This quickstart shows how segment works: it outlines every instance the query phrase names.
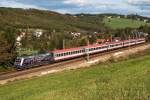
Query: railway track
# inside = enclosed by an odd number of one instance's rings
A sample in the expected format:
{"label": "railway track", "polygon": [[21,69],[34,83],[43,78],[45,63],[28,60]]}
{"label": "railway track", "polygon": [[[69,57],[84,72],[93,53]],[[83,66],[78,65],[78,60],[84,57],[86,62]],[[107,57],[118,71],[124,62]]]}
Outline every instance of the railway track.
{"label": "railway track", "polygon": [[[51,65],[42,66],[34,68],[24,70],[20,71],[16,71],[3,73],[0,73],[0,81],[7,80],[11,79],[12,78],[23,76],[34,73],[46,70],[52,70],[54,68],[64,68],[66,64],[67,65],[75,63],[82,61],[85,61],[86,59],[85,55],[84,57],[77,58],[69,60],[56,63],[50,64]],[[124,48],[121,48],[107,52],[103,52],[95,54],[90,55],[90,59],[104,55],[106,55],[117,52],[122,50],[126,50],[133,49],[137,47],[144,46],[148,45],[150,43],[143,43],[145,44],[136,45]]]}

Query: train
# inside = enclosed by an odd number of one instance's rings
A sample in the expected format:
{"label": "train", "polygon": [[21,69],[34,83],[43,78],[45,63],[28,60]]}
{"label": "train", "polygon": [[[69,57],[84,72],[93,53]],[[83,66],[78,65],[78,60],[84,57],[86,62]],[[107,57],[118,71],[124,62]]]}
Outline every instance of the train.
{"label": "train", "polygon": [[84,46],[73,48],[71,48],[59,50],[48,51],[47,53],[43,54],[36,55],[32,56],[18,57],[16,59],[14,64],[17,69],[23,69],[35,67],[46,65],[61,61],[66,60],[67,60],[83,56],[86,56],[88,54],[92,54],[108,51],[115,49],[126,47],[134,45],[138,45],[139,44],[144,43],[146,42],[145,38],[139,38],[137,39],[132,39],[119,41],[115,42],[111,42],[100,44],[96,44]]}

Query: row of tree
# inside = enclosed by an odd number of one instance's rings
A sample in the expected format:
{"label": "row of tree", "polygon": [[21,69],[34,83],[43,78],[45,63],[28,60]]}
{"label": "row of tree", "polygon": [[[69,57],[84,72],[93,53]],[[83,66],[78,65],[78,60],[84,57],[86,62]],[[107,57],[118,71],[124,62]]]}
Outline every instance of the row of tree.
{"label": "row of tree", "polygon": [[0,66],[6,67],[11,66],[12,66],[14,62],[14,58],[15,59],[17,55],[15,49],[15,43],[16,33],[15,35],[16,31],[16,30],[11,28],[7,28],[5,31],[1,31],[0,34]]}

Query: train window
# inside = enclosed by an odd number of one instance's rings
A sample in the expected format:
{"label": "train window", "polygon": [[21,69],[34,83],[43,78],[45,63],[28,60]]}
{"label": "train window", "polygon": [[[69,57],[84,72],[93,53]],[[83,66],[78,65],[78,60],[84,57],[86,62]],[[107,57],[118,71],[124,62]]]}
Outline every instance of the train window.
{"label": "train window", "polygon": [[72,55],[73,54],[73,50],[72,52],[69,52],[69,55]]}
{"label": "train window", "polygon": [[73,51],[72,54],[75,54],[75,51]]}
{"label": "train window", "polygon": [[69,55],[69,52],[67,52],[66,55]]}
{"label": "train window", "polygon": [[68,55],[72,55],[72,52],[68,52]]}
{"label": "train window", "polygon": [[80,53],[83,51],[79,50],[79,54]]}
{"label": "train window", "polygon": [[77,52],[80,53],[80,50]]}
{"label": "train window", "polygon": [[82,53],[82,50],[80,50],[80,53]]}
{"label": "train window", "polygon": [[77,51],[75,51],[75,54],[77,54]]}
{"label": "train window", "polygon": [[80,53],[80,50],[77,52]]}

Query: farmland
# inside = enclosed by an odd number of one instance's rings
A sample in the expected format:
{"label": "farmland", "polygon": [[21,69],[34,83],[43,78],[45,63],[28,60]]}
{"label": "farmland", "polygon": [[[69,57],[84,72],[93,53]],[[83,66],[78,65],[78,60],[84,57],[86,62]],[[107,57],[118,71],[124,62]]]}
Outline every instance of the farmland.
{"label": "farmland", "polygon": [[116,99],[120,100],[121,99],[132,100],[137,99],[148,100],[150,95],[150,76],[149,78],[150,70],[150,55],[149,55],[137,58],[115,63],[105,63],[101,64],[88,68],[84,69],[80,69],[71,71],[67,71],[49,75],[38,78],[36,77],[32,79],[29,79],[12,82],[8,84],[1,86],[0,87],[0,94],[1,100],[55,100],[109,100]]}
{"label": "farmland", "polygon": [[104,25],[113,29],[120,29],[129,27],[130,28],[137,28],[143,25],[147,25],[145,24],[150,25],[150,23],[146,23],[143,21],[134,20],[130,19],[120,18],[114,18],[108,19],[110,18],[104,18],[103,23],[106,24]]}

